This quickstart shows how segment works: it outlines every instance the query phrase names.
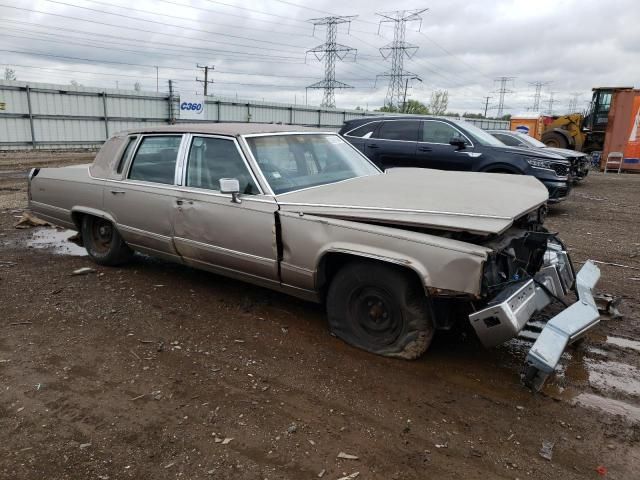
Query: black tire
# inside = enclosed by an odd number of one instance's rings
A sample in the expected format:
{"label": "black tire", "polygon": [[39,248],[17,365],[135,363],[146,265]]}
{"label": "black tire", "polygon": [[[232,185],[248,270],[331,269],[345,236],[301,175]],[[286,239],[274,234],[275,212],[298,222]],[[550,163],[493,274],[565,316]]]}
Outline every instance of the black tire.
{"label": "black tire", "polygon": [[569,149],[569,143],[564,135],[557,132],[548,132],[542,135],[542,142],[549,147],[554,148],[560,148]]}
{"label": "black tire", "polygon": [[105,219],[87,215],[85,215],[82,221],[82,237],[84,245],[88,253],[92,260],[101,265],[112,266],[120,265],[130,260],[134,253],[123,240],[116,229],[111,222]]}
{"label": "black tire", "polygon": [[338,271],[329,286],[327,297],[327,311],[330,330],[338,337],[354,346],[376,354],[410,360],[418,358],[427,350],[433,337],[434,331],[426,296],[419,283],[411,276],[411,272],[403,271],[400,267],[365,261],[357,261],[348,264]]}

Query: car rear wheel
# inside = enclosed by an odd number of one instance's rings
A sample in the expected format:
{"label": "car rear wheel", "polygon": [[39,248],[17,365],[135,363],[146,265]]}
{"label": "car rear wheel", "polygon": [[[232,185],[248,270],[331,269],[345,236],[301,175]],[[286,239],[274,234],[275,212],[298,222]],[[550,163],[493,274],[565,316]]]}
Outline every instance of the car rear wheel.
{"label": "car rear wheel", "polygon": [[98,264],[112,266],[123,264],[132,258],[133,252],[123,240],[117,230],[111,222],[105,219],[87,215],[83,217],[82,226],[82,238],[86,249],[90,257]]}
{"label": "car rear wheel", "polygon": [[407,359],[415,359],[424,353],[430,345],[434,331],[425,294],[418,281],[414,279],[411,273],[395,266],[363,261],[349,263],[337,272],[330,285],[327,296],[327,310],[330,329],[337,336],[352,345],[373,353],[385,356]]}

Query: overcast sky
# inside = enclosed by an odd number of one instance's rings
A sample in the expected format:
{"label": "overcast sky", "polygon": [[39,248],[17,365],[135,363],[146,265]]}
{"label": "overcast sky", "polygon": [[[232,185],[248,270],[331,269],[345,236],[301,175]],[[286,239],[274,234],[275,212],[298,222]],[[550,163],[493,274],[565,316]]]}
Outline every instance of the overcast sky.
{"label": "overcast sky", "polygon": [[[350,2],[290,0],[137,0],[0,0],[0,66],[15,69],[18,80],[68,84],[72,79],[85,86],[131,89],[139,81],[143,89],[156,91],[156,69],[158,65],[159,89],[166,92],[168,78],[175,79],[179,92],[202,92],[202,85],[193,80],[202,76],[195,64],[216,66],[210,91],[217,95],[290,103],[305,103],[305,86],[323,79],[324,67],[312,54],[305,57],[305,51],[324,43],[325,29],[308,23],[309,19],[331,15],[358,15],[352,22],[339,27],[338,42],[358,49],[356,61],[338,62],[335,77],[355,88],[336,91],[337,108],[378,108],[384,103],[388,79],[375,77],[391,68],[377,50],[393,40],[393,26],[387,22],[380,25],[376,12],[387,12],[392,8],[408,10],[426,8],[421,21],[407,23],[406,41],[419,47],[413,58],[405,58],[405,69],[422,77],[423,83],[414,81],[408,97],[427,102],[433,89],[447,89],[450,97],[449,109],[458,112],[482,112],[485,96],[491,96],[490,107],[498,102],[496,76],[514,77],[505,100],[505,112],[523,112],[533,103],[533,88],[529,82],[546,82],[542,99],[546,111],[550,92],[554,92],[553,111],[559,113],[567,110],[572,94],[577,94],[578,107],[583,108],[595,86],[640,86],[640,5],[637,0],[527,1],[503,0],[440,0],[428,2],[408,1],[354,0]],[[322,99],[322,90],[309,90],[307,103],[317,105]]]}

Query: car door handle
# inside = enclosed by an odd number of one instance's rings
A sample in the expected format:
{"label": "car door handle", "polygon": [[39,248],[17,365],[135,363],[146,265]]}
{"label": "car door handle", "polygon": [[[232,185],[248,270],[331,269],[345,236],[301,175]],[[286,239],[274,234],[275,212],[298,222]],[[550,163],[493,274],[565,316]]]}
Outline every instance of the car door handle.
{"label": "car door handle", "polygon": [[375,149],[379,148],[377,144],[370,144],[366,146],[368,147],[366,148],[370,148]]}
{"label": "car door handle", "polygon": [[126,192],[122,190],[112,190],[110,191],[113,195],[120,194],[125,194]]}
{"label": "car door handle", "polygon": [[180,199],[176,200],[176,202],[177,205],[181,205],[186,204],[193,205],[194,202],[190,200],[185,200]]}
{"label": "car door handle", "polygon": [[432,148],[428,147],[420,147],[419,146],[418,151],[423,152],[428,152],[432,151]]}

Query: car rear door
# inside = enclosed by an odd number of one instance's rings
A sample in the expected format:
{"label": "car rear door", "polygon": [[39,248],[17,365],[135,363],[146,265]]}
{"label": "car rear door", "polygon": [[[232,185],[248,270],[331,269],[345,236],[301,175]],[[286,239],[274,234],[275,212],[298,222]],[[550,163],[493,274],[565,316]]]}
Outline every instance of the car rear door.
{"label": "car rear door", "polygon": [[[263,194],[235,139],[231,137],[210,135],[190,135],[187,154],[175,207],[173,239],[177,250],[187,264],[220,272],[235,277],[249,277],[274,283],[278,279],[277,258],[274,236],[276,203],[273,196]],[[241,203],[232,202],[232,195],[220,193],[219,182],[220,178],[234,178],[239,181]]]}
{"label": "car rear door", "polygon": [[[472,169],[473,163],[473,143],[460,130],[446,122],[434,119],[422,121],[420,136],[420,140],[417,144],[416,153],[417,166],[445,170],[468,171]],[[454,138],[458,138],[465,141],[465,148],[461,149],[448,143]]]}
{"label": "car rear door", "polygon": [[135,152],[132,159],[128,159],[126,152],[118,166],[118,171],[127,170],[122,180],[111,180],[106,182],[104,192],[104,209],[114,219],[119,232],[127,243],[133,247],[153,254],[175,256],[175,251],[172,240],[172,216],[174,209],[176,189],[176,169],[184,139],[182,134],[171,134],[153,135],[142,135],[135,145]]}
{"label": "car rear door", "polygon": [[366,143],[365,148],[365,154],[380,168],[384,170],[389,168],[400,167],[411,167],[416,166],[416,150],[420,126],[420,120],[384,120],[376,131]]}

